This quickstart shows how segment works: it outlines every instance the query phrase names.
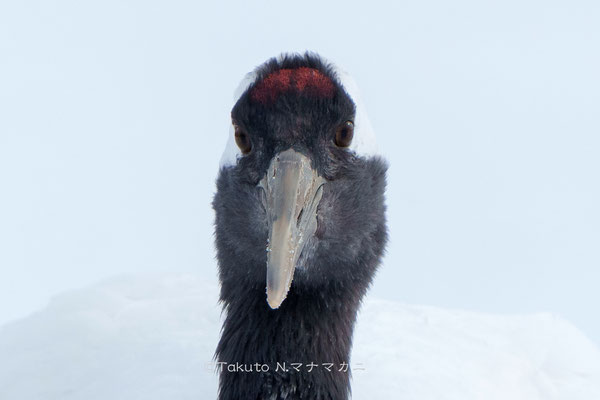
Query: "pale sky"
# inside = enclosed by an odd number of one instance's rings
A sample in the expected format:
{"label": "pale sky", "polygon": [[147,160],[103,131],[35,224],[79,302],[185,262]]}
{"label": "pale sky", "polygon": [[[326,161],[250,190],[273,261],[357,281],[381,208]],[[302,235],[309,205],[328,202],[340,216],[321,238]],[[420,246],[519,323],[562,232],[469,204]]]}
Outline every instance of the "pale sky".
{"label": "pale sky", "polygon": [[284,51],[317,51],[351,73],[359,85],[380,147],[389,161],[388,214],[391,239],[385,259],[370,295],[407,303],[503,313],[555,312],[569,320],[600,344],[600,322],[596,316],[600,297],[600,75],[600,4],[596,1],[539,1],[289,2],[275,1],[233,2],[149,1],[51,2],[26,0],[0,3],[0,323],[26,315],[44,306],[52,295],[119,274],[158,271],[194,271],[214,277],[216,270],[213,250],[211,201],[219,160],[228,135],[232,94],[244,74],[267,59]]}

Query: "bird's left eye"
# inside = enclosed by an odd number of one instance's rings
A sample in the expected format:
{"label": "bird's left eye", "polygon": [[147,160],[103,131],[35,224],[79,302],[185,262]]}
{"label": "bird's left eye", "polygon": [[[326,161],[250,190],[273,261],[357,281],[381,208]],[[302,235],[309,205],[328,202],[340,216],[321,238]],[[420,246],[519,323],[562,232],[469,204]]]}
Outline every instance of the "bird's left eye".
{"label": "bird's left eye", "polygon": [[252,147],[252,143],[250,137],[247,132],[238,125],[234,125],[235,135],[235,140],[237,145],[240,149],[243,154],[247,154],[251,151]]}
{"label": "bird's left eye", "polygon": [[354,130],[354,125],[352,121],[346,121],[337,128],[335,138],[335,144],[339,147],[346,147],[350,146],[353,138]]}

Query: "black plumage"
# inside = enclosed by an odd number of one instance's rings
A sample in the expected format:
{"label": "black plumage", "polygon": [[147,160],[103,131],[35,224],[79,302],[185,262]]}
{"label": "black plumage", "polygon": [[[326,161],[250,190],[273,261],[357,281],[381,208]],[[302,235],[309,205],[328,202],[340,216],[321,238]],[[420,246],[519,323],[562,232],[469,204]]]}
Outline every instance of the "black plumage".
{"label": "black plumage", "polygon": [[[334,138],[339,125],[354,119],[355,105],[339,81],[333,68],[315,54],[304,54],[269,60],[256,71],[256,80],[241,96],[232,110],[232,120],[251,138],[252,150],[233,165],[220,168],[213,205],[216,213],[215,234],[221,286],[220,298],[226,315],[216,354],[218,362],[248,366],[258,363],[270,366],[268,371],[231,372],[221,363],[219,400],[261,399],[278,400],[342,400],[347,399],[350,389],[350,371],[338,371],[340,365],[349,364],[353,327],[361,300],[372,282],[387,240],[384,197],[387,164],[379,157],[363,157],[336,145]],[[316,232],[306,242],[298,261],[289,292],[279,308],[273,309],[266,303],[267,245],[269,230],[265,200],[259,184],[275,155],[290,148],[309,157],[314,170],[326,180],[318,207]],[[258,102],[252,91],[262,81],[278,71],[305,68],[318,71],[333,82],[335,89],[332,96],[320,96],[318,92],[281,91],[271,102]],[[291,367],[291,363],[303,363],[300,372]],[[323,366],[331,363],[335,365],[330,372]],[[318,365],[308,373],[309,362]],[[287,372],[276,367],[286,364]]]}

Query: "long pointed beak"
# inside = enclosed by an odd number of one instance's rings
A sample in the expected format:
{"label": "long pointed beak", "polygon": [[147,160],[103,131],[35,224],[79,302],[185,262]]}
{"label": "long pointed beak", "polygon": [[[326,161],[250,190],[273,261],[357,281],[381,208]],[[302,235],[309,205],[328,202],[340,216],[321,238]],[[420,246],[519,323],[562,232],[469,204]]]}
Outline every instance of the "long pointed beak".
{"label": "long pointed beak", "polygon": [[310,159],[304,155],[291,148],[276,155],[272,160],[266,175],[258,185],[265,189],[266,204],[269,232],[269,241],[267,247],[267,301],[270,307],[274,309],[278,308],[286,298],[291,284],[298,259],[308,239],[315,233],[317,226],[317,208],[322,195],[322,187],[325,181],[316,171],[311,168]]}

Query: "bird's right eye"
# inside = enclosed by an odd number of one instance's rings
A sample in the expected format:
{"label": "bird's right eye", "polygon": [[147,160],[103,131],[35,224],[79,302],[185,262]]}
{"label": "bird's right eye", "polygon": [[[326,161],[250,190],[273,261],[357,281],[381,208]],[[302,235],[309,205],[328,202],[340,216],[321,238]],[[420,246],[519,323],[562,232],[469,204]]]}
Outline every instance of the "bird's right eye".
{"label": "bird's right eye", "polygon": [[346,147],[350,146],[353,138],[354,132],[354,123],[350,120],[345,122],[337,128],[336,133],[334,140],[335,144],[339,147]]}
{"label": "bird's right eye", "polygon": [[235,136],[235,140],[237,145],[242,153],[243,154],[247,154],[251,151],[252,147],[252,143],[248,134],[244,129],[237,125],[234,125]]}

